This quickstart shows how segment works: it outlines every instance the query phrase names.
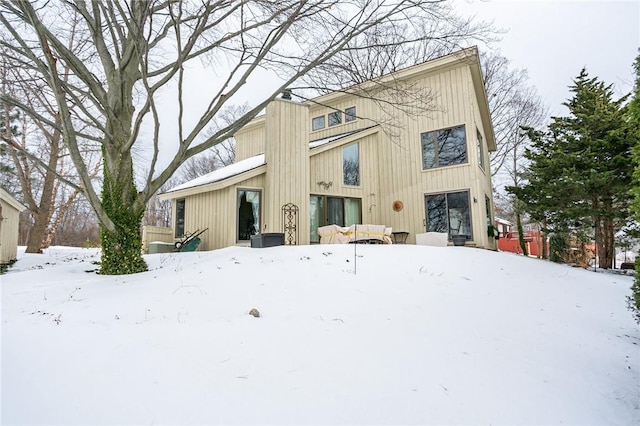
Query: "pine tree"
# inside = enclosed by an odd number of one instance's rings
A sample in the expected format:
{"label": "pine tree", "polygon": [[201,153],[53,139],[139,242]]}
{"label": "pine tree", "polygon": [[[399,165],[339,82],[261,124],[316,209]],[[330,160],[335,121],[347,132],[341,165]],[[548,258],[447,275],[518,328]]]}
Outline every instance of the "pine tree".
{"label": "pine tree", "polygon": [[[631,136],[635,139],[635,144],[633,148],[633,156],[635,169],[634,172],[634,183],[632,191],[635,198],[633,208],[635,214],[636,220],[640,221],[640,53],[636,58],[634,66],[636,77],[633,97],[628,107],[628,117],[631,130]],[[628,299],[628,304],[629,308],[633,313],[636,320],[640,325],[640,257],[637,257],[635,263],[636,277],[631,288],[632,294]]]}
{"label": "pine tree", "polygon": [[534,219],[548,223],[549,231],[562,235],[571,233],[580,238],[594,228],[600,267],[605,269],[613,267],[615,253],[614,240],[615,231],[624,225],[630,216],[632,164],[629,160],[632,146],[631,128],[626,117],[627,109],[625,105],[628,95],[617,100],[613,99],[612,87],[595,78],[590,78],[584,68],[575,80],[571,90],[573,97],[564,104],[570,111],[567,117],[554,117],[545,132],[527,129],[533,145],[524,156],[531,162],[527,175],[529,182],[521,188],[509,188],[517,197],[525,202],[528,211]]}

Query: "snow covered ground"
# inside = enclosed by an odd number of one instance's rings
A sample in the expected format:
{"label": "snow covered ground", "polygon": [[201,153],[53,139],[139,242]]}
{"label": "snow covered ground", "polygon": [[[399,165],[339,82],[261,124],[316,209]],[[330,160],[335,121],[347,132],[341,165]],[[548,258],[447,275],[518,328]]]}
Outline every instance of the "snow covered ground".
{"label": "snow covered ground", "polygon": [[[515,255],[461,247],[389,246],[356,246],[315,246],[256,249],[235,247],[208,252],[148,255],[149,272],[127,276],[101,276],[92,272],[99,257],[95,249],[50,248],[42,255],[25,255],[1,278],[1,424],[125,424],[130,425],[177,424],[640,424],[640,333],[625,305],[632,277],[592,272]],[[253,307],[261,311],[259,319],[248,314]]]}

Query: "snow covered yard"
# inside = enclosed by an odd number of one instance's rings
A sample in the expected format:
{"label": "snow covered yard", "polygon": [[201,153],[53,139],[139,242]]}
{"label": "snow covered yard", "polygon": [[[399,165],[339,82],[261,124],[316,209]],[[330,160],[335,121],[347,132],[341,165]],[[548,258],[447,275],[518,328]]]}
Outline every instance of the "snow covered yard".
{"label": "snow covered yard", "polygon": [[[348,246],[280,247],[256,249],[234,247],[215,251],[148,255],[149,272],[128,276],[101,276],[86,271],[96,269],[97,250],[53,247],[43,255],[25,255],[2,277],[1,424],[561,424],[640,424],[640,333],[625,305],[632,277],[591,272],[514,255],[461,247],[387,246],[357,246]],[[248,314],[252,307],[261,311],[258,319]]]}

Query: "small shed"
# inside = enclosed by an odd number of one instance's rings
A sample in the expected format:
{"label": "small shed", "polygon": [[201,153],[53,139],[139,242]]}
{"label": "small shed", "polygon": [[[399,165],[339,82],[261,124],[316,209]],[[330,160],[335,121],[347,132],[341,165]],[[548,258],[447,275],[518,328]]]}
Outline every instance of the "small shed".
{"label": "small shed", "polygon": [[0,187],[0,264],[7,264],[17,259],[17,248],[19,233],[19,218],[20,212],[26,210],[26,207],[16,200],[13,196]]}

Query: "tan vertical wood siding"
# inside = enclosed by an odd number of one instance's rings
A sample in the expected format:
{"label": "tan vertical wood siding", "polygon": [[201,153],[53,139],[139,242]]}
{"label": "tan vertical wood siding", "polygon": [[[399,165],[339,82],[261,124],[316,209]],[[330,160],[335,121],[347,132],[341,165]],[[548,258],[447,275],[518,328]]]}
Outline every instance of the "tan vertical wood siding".
{"label": "tan vertical wood siding", "polygon": [[286,204],[291,203],[298,207],[298,225],[296,240],[298,244],[309,244],[309,238],[309,141],[308,137],[309,115],[307,106],[296,102],[278,99],[268,105],[266,111],[266,138],[268,142],[266,146],[265,159],[267,166],[267,171],[265,179],[264,216],[263,232],[284,232],[282,208]]}
{"label": "tan vertical wood siding", "polygon": [[149,253],[149,244],[153,242],[163,242],[170,243],[174,242],[174,235],[173,228],[153,226],[146,225],[142,227],[142,248],[144,253]]}
{"label": "tan vertical wood siding", "polygon": [[[309,190],[310,194],[361,199],[362,215],[362,222],[369,224],[380,224],[379,207],[377,200],[380,176],[378,155],[379,135],[375,134],[344,144],[338,144],[333,148],[311,157],[310,170]],[[358,144],[360,180],[360,186],[345,185],[343,178],[343,148],[354,143]],[[325,187],[322,183],[332,183],[330,187]]]}
{"label": "tan vertical wood siding", "polygon": [[[379,123],[382,128],[377,146],[377,161],[375,186],[360,192],[356,196],[375,194],[375,207],[367,218],[394,228],[394,230],[411,232],[408,242],[415,242],[415,234],[426,231],[425,225],[426,217],[425,194],[469,190],[474,243],[481,246],[487,246],[484,205],[484,194],[491,195],[491,184],[488,165],[483,173],[478,164],[476,150],[476,128],[481,130],[485,146],[485,164],[488,164],[487,149],[469,68],[463,63],[434,74],[419,75],[407,83],[430,93],[434,108],[430,111],[411,116],[395,110],[395,116],[381,110],[377,104],[369,99],[353,97],[336,103],[334,108],[341,109],[354,105],[359,119],[353,122],[323,129],[311,133],[311,139],[318,139],[375,123]],[[467,149],[467,163],[426,170],[422,170],[421,134],[458,125],[465,125]],[[341,163],[334,159],[311,158],[311,192],[315,190],[314,185],[325,174],[339,180]],[[355,191],[351,189],[333,187],[328,190],[319,190],[321,194],[330,193],[334,195],[353,196]],[[320,106],[312,106],[310,117],[329,114],[334,109]],[[403,202],[403,209],[397,213],[392,207],[395,201]],[[362,157],[360,167],[372,169],[371,165]],[[368,209],[363,198],[363,220]],[[333,155],[337,157],[342,151],[338,149]],[[363,183],[370,182],[368,177]]]}
{"label": "tan vertical wood siding", "polygon": [[17,259],[17,248],[19,232],[19,210],[17,209],[5,199],[0,198],[0,264],[4,264],[9,263]]}
{"label": "tan vertical wood siding", "polygon": [[[232,186],[215,191],[211,191],[185,197],[185,233],[210,228],[200,236],[202,240],[199,250],[210,250],[235,245],[237,233],[237,192],[239,188],[263,191],[262,203],[264,203],[264,174],[247,180]],[[264,215],[264,206],[263,204],[261,217]],[[175,201],[172,212],[175,212]]]}
{"label": "tan vertical wood siding", "polygon": [[[203,250],[235,244],[236,220],[236,191],[238,187],[263,189],[262,208],[262,231],[281,232],[281,207],[286,202],[292,202],[300,208],[300,238],[308,238],[309,214],[309,194],[361,198],[363,222],[383,224],[400,231],[410,232],[408,243],[415,242],[415,234],[425,232],[425,195],[458,191],[469,191],[474,244],[492,249],[493,243],[486,235],[485,195],[492,199],[492,190],[488,156],[487,135],[493,133],[482,124],[487,123],[486,100],[482,99],[479,106],[478,96],[484,96],[484,91],[477,88],[479,72],[469,55],[460,60],[452,60],[453,56],[435,61],[433,67],[424,66],[423,71],[405,74],[406,78],[399,83],[422,91],[433,107],[428,111],[410,113],[352,94],[329,94],[305,105],[279,99],[270,104],[265,115],[255,120],[236,134],[236,159],[241,160],[265,151],[266,161],[266,174],[229,187],[186,197],[185,230],[212,228],[203,237]],[[421,133],[462,125],[466,133],[467,163],[425,170],[422,166]],[[360,185],[356,187],[344,185],[342,174],[342,150],[347,143],[359,143]],[[321,149],[308,149],[308,140],[316,140],[375,125],[376,132],[358,138],[356,134],[331,143]],[[481,169],[477,159],[476,128],[483,136],[485,169]],[[337,110],[342,112],[342,124],[328,127],[328,114]],[[325,128],[315,131],[311,129],[312,119],[321,115],[325,117]],[[355,106],[357,119],[348,123],[344,121],[344,110]],[[395,201],[402,201],[403,209],[395,212],[392,207]],[[332,184],[325,188],[320,182]]]}
{"label": "tan vertical wood siding", "polygon": [[265,122],[264,117],[260,117],[238,132],[236,133],[235,138],[236,143],[235,162],[240,161],[265,152]]}

